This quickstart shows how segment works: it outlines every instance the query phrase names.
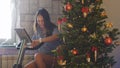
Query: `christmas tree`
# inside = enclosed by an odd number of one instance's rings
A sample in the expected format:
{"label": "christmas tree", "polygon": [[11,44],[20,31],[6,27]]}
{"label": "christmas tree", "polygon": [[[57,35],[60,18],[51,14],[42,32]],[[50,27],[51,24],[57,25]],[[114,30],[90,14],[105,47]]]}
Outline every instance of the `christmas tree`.
{"label": "christmas tree", "polygon": [[56,53],[58,64],[57,68],[111,68],[114,64],[115,62],[113,56],[109,56],[109,52],[110,54],[116,46],[114,45],[114,41],[118,39],[118,35],[119,33],[117,28],[113,28],[113,24],[111,22],[107,22],[106,19],[108,18],[106,13],[105,9],[100,6],[103,4],[103,0],[64,0],[63,5],[64,3],[63,10],[63,15],[62,17],[58,19],[58,28],[60,31],[61,32],[60,37],[61,38],[63,42],[60,46],[56,51]]}

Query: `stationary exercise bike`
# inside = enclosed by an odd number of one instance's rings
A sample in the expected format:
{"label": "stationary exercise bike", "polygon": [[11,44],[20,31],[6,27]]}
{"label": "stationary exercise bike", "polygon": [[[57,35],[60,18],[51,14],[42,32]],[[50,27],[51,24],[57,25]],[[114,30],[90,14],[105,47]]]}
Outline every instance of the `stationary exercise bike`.
{"label": "stationary exercise bike", "polygon": [[33,48],[32,48],[29,46],[27,46],[27,43],[31,43],[32,41],[30,37],[25,29],[26,28],[15,28],[15,30],[21,41],[16,47],[19,51],[17,60],[16,64],[13,65],[13,68],[22,68],[22,64],[25,53],[26,50],[33,50],[37,49],[41,46],[42,46],[43,43],[41,43],[37,46]]}
{"label": "stationary exercise bike", "polygon": [[34,50],[38,49],[42,44],[43,46],[43,43],[40,43],[40,45],[36,47],[32,48],[29,46],[27,48],[26,43],[26,41],[24,40],[22,40],[17,46],[16,48],[19,49],[18,57],[17,60],[16,64],[13,65],[13,68],[22,68],[22,64],[24,57],[26,49],[27,50]]}

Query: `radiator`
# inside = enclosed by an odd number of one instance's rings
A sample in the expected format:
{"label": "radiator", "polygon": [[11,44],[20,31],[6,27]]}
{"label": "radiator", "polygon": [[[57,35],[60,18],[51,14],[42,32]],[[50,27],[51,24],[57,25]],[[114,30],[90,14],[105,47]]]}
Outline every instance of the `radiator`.
{"label": "radiator", "polygon": [[[16,55],[1,55],[0,58],[0,68],[13,68],[13,65],[16,63],[17,59],[18,56]],[[24,66],[24,65],[32,60],[33,60],[33,55],[25,55],[23,61],[22,66]]]}

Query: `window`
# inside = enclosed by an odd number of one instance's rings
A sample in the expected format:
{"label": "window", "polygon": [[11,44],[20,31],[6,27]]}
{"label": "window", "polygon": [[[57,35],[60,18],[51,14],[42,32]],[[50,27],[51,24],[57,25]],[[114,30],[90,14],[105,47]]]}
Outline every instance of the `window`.
{"label": "window", "polygon": [[[0,20],[1,18],[0,22],[1,26],[0,24],[0,39],[10,39],[11,37],[11,13],[10,4],[10,0],[2,0],[2,2],[0,2],[0,10],[1,8],[0,13]],[[3,6],[4,6],[4,7],[3,8]]]}
{"label": "window", "polygon": [[8,40],[13,40],[13,39],[12,35],[13,37],[12,33],[13,35],[12,31],[13,33],[12,29],[14,24],[13,25],[12,19],[13,15],[12,17],[13,7],[13,6],[11,2],[13,1],[10,0],[1,0],[0,3],[0,47],[1,45],[1,44],[6,43],[8,43]]}

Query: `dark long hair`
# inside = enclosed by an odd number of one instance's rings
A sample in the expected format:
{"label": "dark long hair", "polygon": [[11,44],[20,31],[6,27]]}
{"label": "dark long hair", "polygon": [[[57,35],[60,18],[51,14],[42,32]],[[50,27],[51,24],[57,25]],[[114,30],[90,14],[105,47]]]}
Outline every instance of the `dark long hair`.
{"label": "dark long hair", "polygon": [[37,16],[39,15],[43,16],[44,20],[45,27],[47,30],[47,36],[48,36],[52,35],[53,29],[56,28],[56,25],[52,23],[48,12],[46,9],[42,8],[37,12],[34,24],[34,30],[38,31],[38,26],[39,28],[37,21]]}

